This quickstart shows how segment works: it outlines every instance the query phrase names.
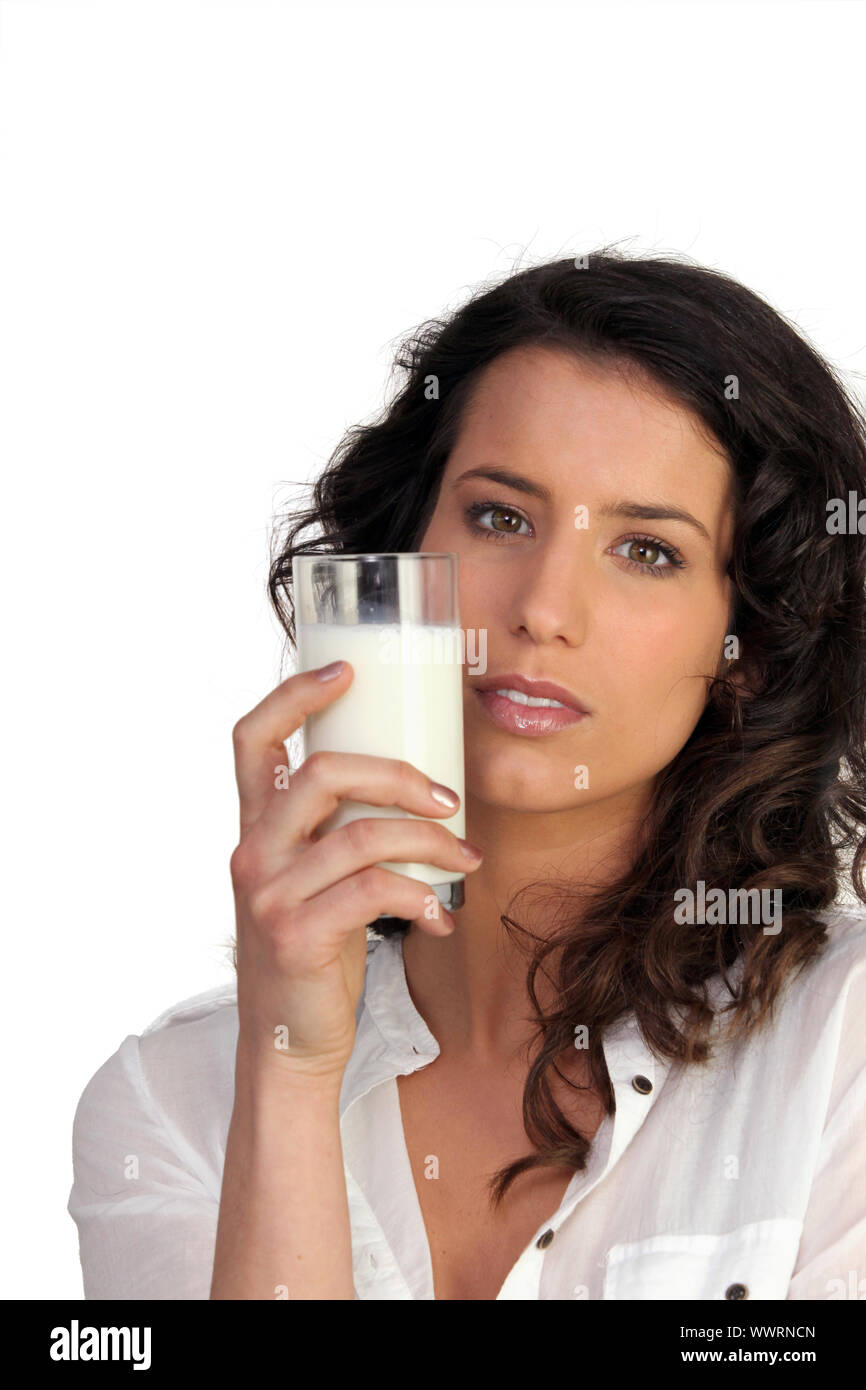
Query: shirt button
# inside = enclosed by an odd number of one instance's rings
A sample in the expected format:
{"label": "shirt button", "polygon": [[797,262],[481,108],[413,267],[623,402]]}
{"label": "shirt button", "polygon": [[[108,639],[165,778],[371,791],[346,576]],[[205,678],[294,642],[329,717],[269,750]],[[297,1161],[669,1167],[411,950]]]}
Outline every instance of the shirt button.
{"label": "shirt button", "polygon": [[642,1094],[648,1094],[652,1089],[652,1082],[645,1075],[639,1074],[632,1077],[632,1085],[635,1090]]}
{"label": "shirt button", "polygon": [[724,1297],[728,1300],[742,1300],[748,1298],[748,1287],[740,1283],[734,1283],[727,1287]]}
{"label": "shirt button", "polygon": [[539,1249],[545,1249],[550,1245],[554,1238],[554,1232],[552,1229],[548,1229],[536,1242],[536,1247]]}

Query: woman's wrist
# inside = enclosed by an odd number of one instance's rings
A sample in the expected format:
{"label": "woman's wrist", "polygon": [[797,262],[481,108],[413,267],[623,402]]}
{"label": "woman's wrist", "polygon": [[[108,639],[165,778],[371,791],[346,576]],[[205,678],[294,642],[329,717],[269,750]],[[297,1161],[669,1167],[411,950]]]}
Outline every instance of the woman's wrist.
{"label": "woman's wrist", "polygon": [[284,1096],[319,1102],[326,1108],[338,1103],[346,1061],[320,1058],[310,1060],[286,1055],[275,1050],[256,1047],[239,1036],[237,1048],[235,1072],[235,1098],[254,1103],[278,1102]]}

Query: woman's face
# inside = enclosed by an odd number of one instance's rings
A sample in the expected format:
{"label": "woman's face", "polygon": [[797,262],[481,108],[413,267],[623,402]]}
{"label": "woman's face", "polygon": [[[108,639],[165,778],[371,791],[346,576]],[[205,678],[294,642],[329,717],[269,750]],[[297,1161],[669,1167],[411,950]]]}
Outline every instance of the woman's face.
{"label": "woman's face", "polygon": [[[658,772],[674,758],[695,727],[708,697],[705,677],[719,673],[733,589],[726,575],[733,529],[733,476],[729,463],[701,436],[696,418],[633,373],[628,379],[552,348],[533,345],[510,350],[493,361],[479,380],[442,478],[437,504],[418,550],[458,553],[462,628],[486,631],[486,672],[464,667],[464,718],[468,798],[505,808],[533,811],[562,811],[616,798],[640,806]],[[478,680],[507,673],[554,681],[575,695],[591,712],[573,724],[541,736],[512,731],[495,722],[477,693]],[[506,482],[466,475],[469,470],[505,469],[549,496],[541,498]],[[634,506],[685,511],[696,521],[658,515],[650,520],[627,514]],[[486,510],[466,515],[473,503],[492,503]]]}

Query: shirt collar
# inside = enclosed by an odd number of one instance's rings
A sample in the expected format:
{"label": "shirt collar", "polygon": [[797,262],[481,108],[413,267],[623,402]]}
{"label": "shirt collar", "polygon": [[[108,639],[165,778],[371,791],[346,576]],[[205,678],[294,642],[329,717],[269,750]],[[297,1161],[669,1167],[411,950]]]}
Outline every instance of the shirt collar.
{"label": "shirt collar", "polygon": [[[359,1184],[367,1181],[371,1133],[377,1122],[361,1110],[347,1117],[346,1112],[373,1088],[427,1065],[439,1055],[440,1047],[415,1006],[406,983],[401,934],[368,939],[365,984],[358,1007],[355,1043],[343,1079],[340,1100],[340,1115],[347,1172],[352,1181],[358,1228],[374,1237],[380,1222]],[[615,1099],[614,1113],[605,1115],[592,1143],[585,1168],[574,1172],[557,1210],[538,1228],[531,1243],[545,1230],[558,1230],[579,1204],[620,1159],[661,1097],[673,1063],[656,1057],[644,1041],[634,1013],[626,1014],[606,1031],[602,1045]],[[394,1256],[380,1249],[396,1288],[405,1294],[405,1278],[398,1272]],[[725,985],[717,975],[709,982],[708,997],[714,1004],[724,1002]],[[415,1251],[403,1251],[404,1260],[423,1259],[424,1243],[419,1241]],[[727,973],[732,982],[742,968],[742,959]],[[433,1288],[428,1264],[422,1264],[422,1274]],[[365,1266],[355,1276],[371,1277]]]}
{"label": "shirt collar", "polygon": [[359,1006],[354,1047],[344,1074],[340,1097],[340,1114],[375,1086],[400,1074],[405,1075],[434,1060],[440,1054],[439,1046],[416,1007],[409,992],[403,960],[401,933],[390,936],[368,938],[365,983]]}
{"label": "shirt collar", "polygon": [[[405,975],[402,934],[368,939],[365,985],[361,1000],[354,1047],[344,1075],[340,1098],[340,1116],[358,1099],[380,1083],[412,1072],[438,1058],[440,1047],[412,1000]],[[602,1047],[616,1102],[612,1140],[604,1171],[620,1157],[652,1108],[671,1070],[672,1061],[656,1057],[644,1039],[633,1011],[606,1030]],[[719,1005],[727,992],[718,975],[709,982],[710,1004]],[[727,973],[733,983],[742,974],[742,956]],[[674,1016],[683,1017],[675,1008]]]}

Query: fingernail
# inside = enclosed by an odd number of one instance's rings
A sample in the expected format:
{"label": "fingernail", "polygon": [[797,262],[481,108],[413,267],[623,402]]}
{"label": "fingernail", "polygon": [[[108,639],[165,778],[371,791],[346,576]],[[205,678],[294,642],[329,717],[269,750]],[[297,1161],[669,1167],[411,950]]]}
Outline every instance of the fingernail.
{"label": "fingernail", "polygon": [[472,843],[462,838],[459,842],[463,853],[469,859],[479,859],[483,857],[483,851]]}
{"label": "fingernail", "polygon": [[345,664],[343,660],[338,660],[318,669],[315,673],[318,679],[322,681],[327,681],[339,675]]}
{"label": "fingernail", "polygon": [[439,803],[451,809],[456,809],[459,804],[459,797],[449,789],[441,784],[432,782],[430,788],[430,793],[433,799]]}

